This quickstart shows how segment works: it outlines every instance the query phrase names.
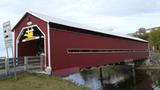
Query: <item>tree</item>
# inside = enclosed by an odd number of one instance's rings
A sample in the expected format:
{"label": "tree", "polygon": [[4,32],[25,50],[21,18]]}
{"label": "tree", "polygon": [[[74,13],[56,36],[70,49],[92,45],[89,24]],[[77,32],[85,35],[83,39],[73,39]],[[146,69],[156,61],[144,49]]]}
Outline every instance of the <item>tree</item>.
{"label": "tree", "polygon": [[139,28],[138,32],[141,34],[145,34],[146,33],[146,29],[144,28]]}
{"label": "tree", "polygon": [[156,30],[152,30],[150,33],[149,38],[150,43],[154,48],[156,51],[160,52],[160,29]]}
{"label": "tree", "polygon": [[140,28],[136,33],[135,32],[133,36],[146,40],[148,40],[149,36],[149,35],[150,34],[146,33],[146,29],[144,28]]}

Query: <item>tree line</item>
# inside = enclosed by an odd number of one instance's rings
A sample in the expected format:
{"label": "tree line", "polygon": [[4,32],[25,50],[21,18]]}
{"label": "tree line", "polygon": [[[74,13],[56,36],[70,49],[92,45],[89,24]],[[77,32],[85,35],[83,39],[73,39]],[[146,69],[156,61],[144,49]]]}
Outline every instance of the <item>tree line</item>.
{"label": "tree line", "polygon": [[160,27],[156,27],[156,28],[149,29],[141,28],[136,32],[132,35],[134,36],[142,39],[149,41],[149,43],[150,49],[156,52],[160,52]]}

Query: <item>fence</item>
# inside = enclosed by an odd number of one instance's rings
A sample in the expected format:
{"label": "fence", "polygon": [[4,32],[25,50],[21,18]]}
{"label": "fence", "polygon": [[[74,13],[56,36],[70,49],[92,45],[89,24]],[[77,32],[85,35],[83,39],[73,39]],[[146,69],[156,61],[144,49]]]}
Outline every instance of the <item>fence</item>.
{"label": "fence", "polygon": [[14,58],[1,58],[0,61],[0,77],[10,76],[14,76],[12,75],[16,76],[17,73],[24,72],[31,72],[44,71],[45,64],[44,57],[43,55],[39,56],[29,56]]}

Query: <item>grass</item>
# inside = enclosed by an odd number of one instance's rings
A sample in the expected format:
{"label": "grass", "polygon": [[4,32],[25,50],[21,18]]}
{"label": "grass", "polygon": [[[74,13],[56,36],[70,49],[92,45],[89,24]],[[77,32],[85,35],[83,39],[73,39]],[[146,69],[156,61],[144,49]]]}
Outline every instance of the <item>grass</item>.
{"label": "grass", "polygon": [[17,76],[17,80],[13,79],[15,78],[10,78],[2,80],[0,80],[0,90],[88,90],[88,89],[77,86],[74,84],[70,82],[59,78],[53,77],[48,77],[47,75],[37,74],[22,74],[24,75],[19,75]]}

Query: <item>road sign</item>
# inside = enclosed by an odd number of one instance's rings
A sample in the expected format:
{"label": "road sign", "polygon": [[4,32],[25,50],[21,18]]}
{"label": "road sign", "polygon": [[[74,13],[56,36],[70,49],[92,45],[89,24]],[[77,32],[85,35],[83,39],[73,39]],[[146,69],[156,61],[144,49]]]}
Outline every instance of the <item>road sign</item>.
{"label": "road sign", "polygon": [[3,31],[4,35],[5,47],[7,48],[11,48],[12,46],[13,41],[12,37],[12,33],[11,28],[10,21],[6,21],[8,22],[3,23]]}

